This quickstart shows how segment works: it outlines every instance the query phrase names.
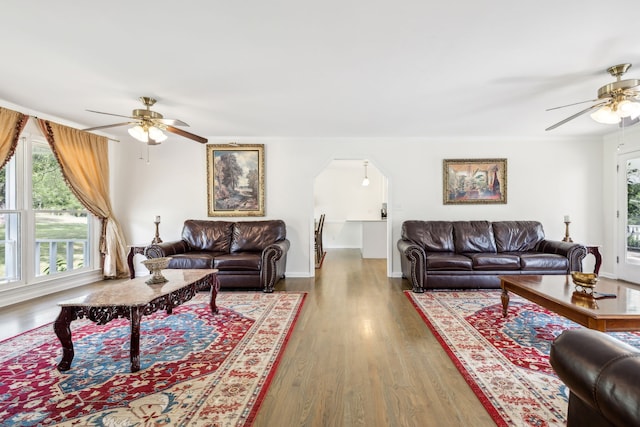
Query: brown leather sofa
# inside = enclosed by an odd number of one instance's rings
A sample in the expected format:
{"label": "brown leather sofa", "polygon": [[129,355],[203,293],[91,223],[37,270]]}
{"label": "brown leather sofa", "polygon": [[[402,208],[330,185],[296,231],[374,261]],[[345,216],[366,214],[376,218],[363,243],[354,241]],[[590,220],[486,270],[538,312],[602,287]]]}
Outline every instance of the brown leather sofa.
{"label": "brown leather sofa", "polygon": [[582,271],[581,261],[586,255],[586,249],[584,245],[559,241],[546,240],[542,225],[536,221],[432,221],[410,220],[402,223],[401,238],[396,244],[400,253],[402,274],[410,281],[414,292],[423,292],[427,289],[446,288],[453,289],[476,288],[500,288],[499,275],[529,274],[533,275],[550,274],[567,274],[573,271]]}
{"label": "brown leather sofa", "polygon": [[602,332],[582,328],[563,331],[553,342],[550,352],[550,362],[556,373],[570,390],[567,419],[567,427],[623,427],[640,425],[640,351]]}
{"label": "brown leather sofa", "polygon": [[191,219],[184,222],[181,240],[150,245],[145,248],[145,255],[150,258],[171,257],[168,268],[183,269],[215,268],[219,270],[218,277],[221,288],[238,288],[261,289],[265,292],[272,292],[276,283],[285,276],[287,254],[290,244],[286,237],[286,226],[282,220],[247,221],[230,222],[225,221],[195,220]]}

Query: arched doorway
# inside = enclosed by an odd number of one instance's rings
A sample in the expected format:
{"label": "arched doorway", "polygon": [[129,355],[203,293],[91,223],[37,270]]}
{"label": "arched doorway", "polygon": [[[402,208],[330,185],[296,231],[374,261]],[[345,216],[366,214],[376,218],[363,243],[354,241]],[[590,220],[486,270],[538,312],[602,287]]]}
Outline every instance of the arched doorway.
{"label": "arched doorway", "polygon": [[[345,248],[359,248],[363,258],[387,258],[387,271],[390,271],[391,256],[388,221],[389,217],[388,204],[388,179],[370,159],[334,159],[316,177],[314,183],[314,218],[316,222],[325,214],[322,236],[322,245],[325,250]],[[362,185],[366,178],[368,185]]]}

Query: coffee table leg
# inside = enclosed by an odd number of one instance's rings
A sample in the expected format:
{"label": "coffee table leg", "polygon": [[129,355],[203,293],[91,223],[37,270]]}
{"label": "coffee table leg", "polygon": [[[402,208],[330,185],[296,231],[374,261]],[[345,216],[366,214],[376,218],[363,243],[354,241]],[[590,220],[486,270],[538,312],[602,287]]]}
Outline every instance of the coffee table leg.
{"label": "coffee table leg", "polygon": [[57,364],[57,369],[62,372],[67,371],[70,369],[72,361],[74,357],[74,351],[70,327],[70,323],[74,318],[74,307],[66,306],[62,307],[61,311],[54,323],[54,331],[58,338],[62,346],[62,360]]}
{"label": "coffee table leg", "polygon": [[130,346],[130,350],[131,372],[135,372],[139,371],[140,367],[140,329],[141,313],[144,307],[139,306],[131,307],[130,314],[131,329]]}
{"label": "coffee table leg", "polygon": [[504,287],[502,290],[501,298],[503,309],[503,317],[506,317],[509,303],[509,296],[508,292]]}
{"label": "coffee table leg", "polygon": [[218,314],[219,312],[216,303],[217,294],[219,289],[219,282],[217,274],[212,274],[210,278],[210,306],[212,314]]}

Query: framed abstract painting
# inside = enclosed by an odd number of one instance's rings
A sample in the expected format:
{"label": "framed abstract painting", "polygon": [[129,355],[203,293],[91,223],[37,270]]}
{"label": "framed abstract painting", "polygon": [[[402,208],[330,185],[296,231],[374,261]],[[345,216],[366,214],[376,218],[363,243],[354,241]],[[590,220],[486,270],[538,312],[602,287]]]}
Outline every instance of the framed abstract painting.
{"label": "framed abstract painting", "polygon": [[208,199],[208,216],[223,216],[227,217],[246,216],[265,216],[265,175],[264,144],[208,144],[207,149],[207,177]]}
{"label": "framed abstract painting", "polygon": [[443,164],[443,204],[507,204],[507,159],[444,159]]}

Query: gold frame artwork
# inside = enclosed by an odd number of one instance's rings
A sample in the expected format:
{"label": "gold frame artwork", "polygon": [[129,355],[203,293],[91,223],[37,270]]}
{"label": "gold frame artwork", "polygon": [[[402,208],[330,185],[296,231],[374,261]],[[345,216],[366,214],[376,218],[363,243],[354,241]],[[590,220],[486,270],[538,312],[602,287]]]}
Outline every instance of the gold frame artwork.
{"label": "gold frame artwork", "polygon": [[443,204],[507,204],[507,159],[443,159]]}
{"label": "gold frame artwork", "polygon": [[208,144],[207,149],[207,172],[208,216],[213,217],[261,216],[265,216],[265,177],[264,144]]}

